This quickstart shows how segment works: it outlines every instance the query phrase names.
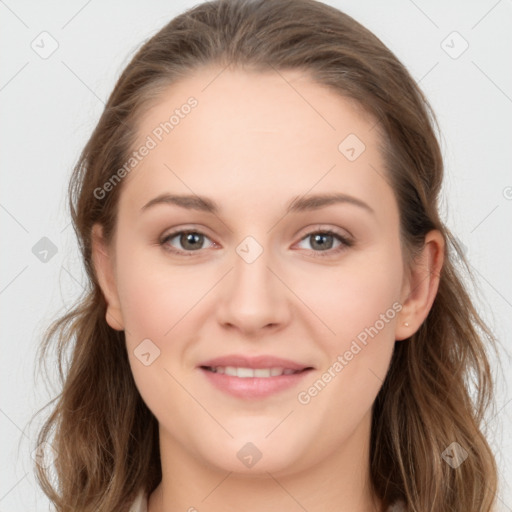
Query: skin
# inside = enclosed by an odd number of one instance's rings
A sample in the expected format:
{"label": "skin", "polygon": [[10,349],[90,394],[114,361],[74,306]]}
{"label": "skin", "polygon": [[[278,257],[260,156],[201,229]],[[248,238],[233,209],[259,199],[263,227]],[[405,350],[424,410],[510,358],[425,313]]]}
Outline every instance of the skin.
{"label": "skin", "polygon": [[[428,233],[421,256],[406,269],[399,239],[399,213],[394,194],[386,180],[375,123],[352,102],[328,90],[297,71],[267,73],[204,68],[169,88],[141,119],[138,129],[140,142],[192,95],[199,103],[123,181],[115,238],[110,246],[103,242],[100,225],[94,227],[93,259],[108,306],[106,318],[111,327],[125,331],[130,364],[137,387],[159,423],[163,480],[150,497],[149,512],[190,510],[209,511],[278,511],[367,512],[382,509],[369,484],[369,448],[371,407],[385,377],[395,342],[410,337],[426,318],[438,288],[444,243],[439,231]],[[268,354],[290,359],[315,368],[298,386],[261,400],[240,400],[214,388],[196,366],[207,359],[232,354]],[[296,395],[313,384],[350,346],[353,339],[395,304],[402,308],[308,404],[300,404]],[[285,207],[294,196],[333,192],[348,194],[365,202],[375,213],[350,203],[334,204],[316,210],[285,214]],[[221,206],[217,215],[162,203],[141,212],[142,206],[162,192],[208,196]],[[157,241],[173,229],[194,229],[207,236],[190,249],[178,235],[165,245],[194,255],[174,255]],[[337,147],[352,132],[367,146],[357,159],[350,162]],[[263,253],[249,265],[235,250],[249,234],[263,247]],[[147,367],[133,354],[136,347],[147,337],[160,349],[160,356]],[[336,253],[341,242],[328,236],[324,250],[309,235],[322,229],[334,229],[355,242]],[[263,457],[249,469],[236,456],[247,442],[254,443]]]}

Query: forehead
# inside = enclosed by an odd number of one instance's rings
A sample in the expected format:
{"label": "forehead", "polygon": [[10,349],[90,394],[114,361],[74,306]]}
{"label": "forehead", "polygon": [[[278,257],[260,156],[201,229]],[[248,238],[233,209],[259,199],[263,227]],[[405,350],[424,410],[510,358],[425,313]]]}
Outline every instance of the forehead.
{"label": "forehead", "polygon": [[145,110],[138,123],[136,148],[145,144],[152,147],[127,177],[125,185],[127,200],[138,204],[156,194],[178,189],[183,193],[196,193],[202,195],[217,195],[221,200],[247,194],[254,198],[271,194],[280,204],[293,195],[301,195],[314,188],[316,193],[335,189],[362,197],[369,202],[375,201],[387,185],[383,180],[383,165],[379,149],[379,137],[372,118],[355,102],[315,82],[306,74],[298,70],[262,72],[216,68],[203,68],[169,87]]}
{"label": "forehead", "polygon": [[[140,117],[137,130],[140,143],[147,134],[153,134],[156,139],[164,138],[178,142],[189,137],[192,128],[197,139],[204,143],[217,144],[221,139],[223,143],[217,150],[226,146],[223,137],[226,133],[241,135],[236,141],[251,144],[251,134],[260,141],[264,139],[285,142],[284,138],[301,142],[306,138],[317,143],[322,139],[331,146],[332,152],[338,153],[336,141],[344,134],[357,133],[364,138],[373,137],[377,134],[365,134],[373,120],[356,101],[342,96],[331,89],[314,81],[308,74],[299,70],[261,72],[249,70],[204,67],[197,70],[187,78],[172,84],[150,103]],[[258,137],[264,132],[270,137]]]}

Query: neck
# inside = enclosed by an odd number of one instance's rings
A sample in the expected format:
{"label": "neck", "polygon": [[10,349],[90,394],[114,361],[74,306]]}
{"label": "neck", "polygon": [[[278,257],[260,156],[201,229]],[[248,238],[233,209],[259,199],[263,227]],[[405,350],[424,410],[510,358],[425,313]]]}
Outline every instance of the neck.
{"label": "neck", "polygon": [[261,471],[250,475],[240,474],[207,464],[196,458],[161,428],[160,433],[160,446],[162,466],[162,481],[150,497],[148,512],[200,511],[206,509],[210,512],[240,509],[246,512],[275,512],[285,510],[316,512],[380,512],[381,504],[372,492],[369,474],[369,440],[371,415],[368,415],[345,443],[314,466],[295,473],[293,468],[285,472]]}

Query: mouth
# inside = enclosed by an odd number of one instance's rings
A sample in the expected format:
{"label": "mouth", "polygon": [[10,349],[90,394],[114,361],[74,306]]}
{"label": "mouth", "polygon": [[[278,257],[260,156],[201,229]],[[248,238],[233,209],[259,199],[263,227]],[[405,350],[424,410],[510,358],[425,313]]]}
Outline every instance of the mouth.
{"label": "mouth", "polygon": [[279,367],[263,368],[252,368],[228,366],[200,366],[201,369],[211,372],[240,378],[265,378],[278,377],[282,375],[291,375],[301,373],[312,369],[312,367],[308,367],[298,370],[294,370],[290,368]]}
{"label": "mouth", "polygon": [[205,362],[198,367],[209,383],[224,393],[242,399],[262,399],[278,394],[295,387],[302,381],[304,377],[313,371],[314,367],[305,365],[288,360],[267,356],[249,358],[242,356],[230,356]]}

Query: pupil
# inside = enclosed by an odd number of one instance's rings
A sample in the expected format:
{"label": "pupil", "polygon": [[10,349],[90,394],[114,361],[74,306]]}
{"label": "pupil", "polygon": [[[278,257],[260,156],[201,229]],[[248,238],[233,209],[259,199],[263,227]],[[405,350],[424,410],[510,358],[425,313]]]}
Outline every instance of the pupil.
{"label": "pupil", "polygon": [[[318,234],[314,235],[314,244],[319,243],[319,247],[322,249],[328,249],[332,247],[332,235],[327,235]],[[331,243],[323,243],[321,240],[326,238],[330,238],[331,239]]]}
{"label": "pupil", "polygon": [[[188,233],[183,235],[182,236],[182,246],[186,248],[196,249],[201,246],[201,243],[197,244],[198,240],[199,242],[203,241],[201,237],[204,236],[197,233]],[[184,236],[185,243],[183,243],[183,238]],[[195,246],[194,244],[195,241]]]}

